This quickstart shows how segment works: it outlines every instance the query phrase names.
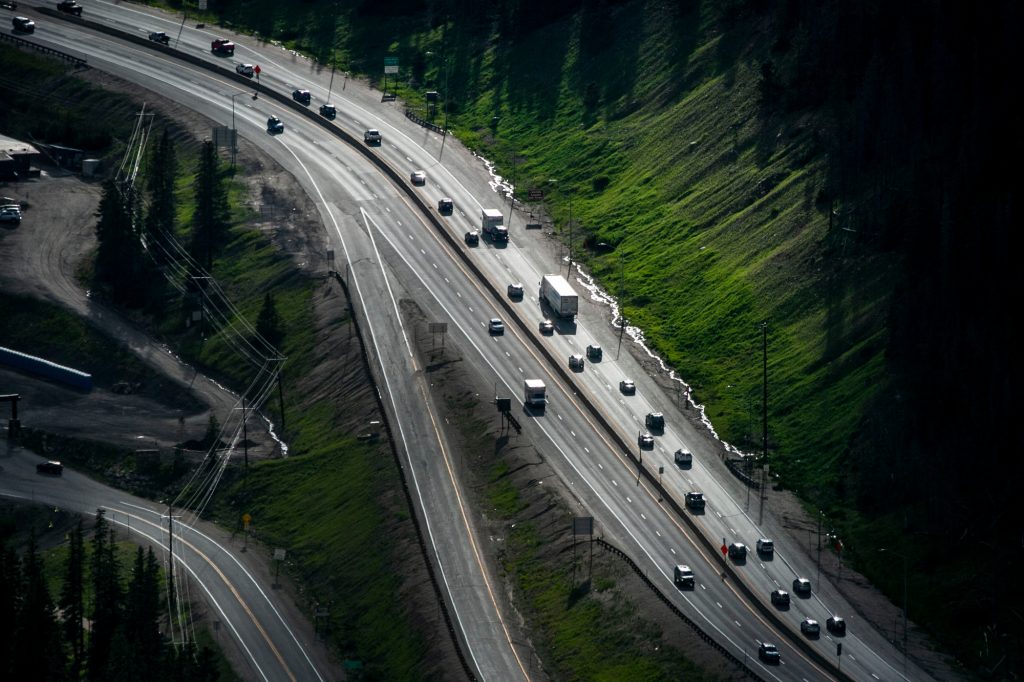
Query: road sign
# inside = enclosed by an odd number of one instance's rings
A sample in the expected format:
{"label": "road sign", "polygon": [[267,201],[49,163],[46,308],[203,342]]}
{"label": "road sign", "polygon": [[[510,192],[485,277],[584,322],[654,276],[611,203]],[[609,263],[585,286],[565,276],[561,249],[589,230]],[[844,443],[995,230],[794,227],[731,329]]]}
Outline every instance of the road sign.
{"label": "road sign", "polygon": [[399,66],[398,57],[384,57],[384,74],[397,74],[399,71]]}
{"label": "road sign", "polygon": [[286,550],[282,548],[276,548],[274,551],[274,557],[273,555],[274,560],[279,561],[283,561],[286,556]]}
{"label": "road sign", "polygon": [[261,73],[261,68],[259,65],[255,65],[253,70],[255,75],[256,73],[257,75]]}
{"label": "road sign", "polygon": [[721,553],[722,551],[723,556],[727,555],[728,549],[724,541],[720,549]]}
{"label": "road sign", "polygon": [[573,517],[572,530],[574,535],[593,535],[593,517]]}
{"label": "road sign", "polygon": [[544,195],[543,190],[534,188],[528,190],[528,199],[531,201],[538,201],[543,199]]}
{"label": "road sign", "polygon": [[841,642],[837,642],[837,656],[841,656],[842,652],[842,644]]}
{"label": "road sign", "polygon": [[252,520],[251,514],[247,513],[242,514],[242,519],[244,527],[247,530]]}

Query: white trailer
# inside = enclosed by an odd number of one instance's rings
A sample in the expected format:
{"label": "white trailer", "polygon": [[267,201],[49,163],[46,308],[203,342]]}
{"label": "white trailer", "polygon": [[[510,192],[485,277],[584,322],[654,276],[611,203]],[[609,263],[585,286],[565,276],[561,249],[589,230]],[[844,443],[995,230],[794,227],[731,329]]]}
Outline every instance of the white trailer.
{"label": "white trailer", "polygon": [[543,381],[527,379],[524,382],[524,401],[527,406],[542,407],[547,404],[546,395],[546,387]]}
{"label": "white trailer", "polygon": [[544,275],[541,282],[540,298],[548,303],[555,315],[562,317],[574,317],[578,311],[578,296],[566,279],[560,275]]}
{"label": "white trailer", "polygon": [[481,210],[481,230],[484,235],[491,238],[494,242],[508,242],[508,231],[504,224],[504,220],[503,215],[500,210],[486,208]]}

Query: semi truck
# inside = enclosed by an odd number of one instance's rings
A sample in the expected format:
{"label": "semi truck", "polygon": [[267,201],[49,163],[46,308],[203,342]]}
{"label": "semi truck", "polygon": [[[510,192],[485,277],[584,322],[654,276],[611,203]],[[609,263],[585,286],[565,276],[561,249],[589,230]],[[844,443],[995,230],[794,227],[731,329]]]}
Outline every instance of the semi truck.
{"label": "semi truck", "polygon": [[546,395],[546,387],[543,381],[530,379],[524,380],[524,401],[526,406],[543,408],[547,404]]}
{"label": "semi truck", "polygon": [[481,209],[481,230],[484,235],[496,242],[509,242],[508,229],[503,225],[504,221],[502,213],[497,209]]}
{"label": "semi truck", "polygon": [[578,311],[578,298],[576,293],[565,278],[560,275],[544,275],[541,282],[540,293],[540,298],[550,306],[555,315],[562,317],[574,317]]}

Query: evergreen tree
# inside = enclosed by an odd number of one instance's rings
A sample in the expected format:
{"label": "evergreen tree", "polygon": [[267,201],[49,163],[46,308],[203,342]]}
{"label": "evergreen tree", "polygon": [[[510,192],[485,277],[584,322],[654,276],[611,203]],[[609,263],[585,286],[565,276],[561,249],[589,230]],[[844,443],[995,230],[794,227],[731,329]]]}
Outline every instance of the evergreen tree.
{"label": "evergreen tree", "polygon": [[279,349],[284,339],[284,333],[281,319],[276,309],[275,303],[271,294],[267,292],[264,299],[262,307],[257,320],[256,331],[270,344],[276,349]]}
{"label": "evergreen tree", "polygon": [[192,251],[194,256],[205,265],[208,272],[212,267],[213,255],[228,229],[228,209],[226,188],[220,174],[219,162],[213,141],[206,140],[201,148],[199,167],[195,184],[196,207],[194,217],[192,241]]}
{"label": "evergreen tree", "polygon": [[103,192],[97,213],[98,221],[96,228],[98,247],[95,266],[97,279],[108,286],[115,301],[133,307],[138,307],[146,302],[148,295],[145,256],[136,230],[138,207],[134,193],[130,191],[122,193],[114,181],[110,180],[104,184]]}
{"label": "evergreen tree", "polygon": [[64,637],[71,650],[72,658],[70,671],[72,678],[79,678],[84,656],[84,640],[83,619],[85,614],[84,603],[83,567],[84,563],[83,525],[80,518],[69,539],[69,552],[60,600],[60,606],[63,612],[63,627]]}
{"label": "evergreen tree", "polygon": [[151,253],[158,263],[166,262],[165,248],[174,234],[174,225],[177,206],[175,195],[175,182],[177,174],[177,161],[176,152],[168,131],[166,128],[151,156],[147,183],[150,199],[149,207],[146,218],[146,230]]}
{"label": "evergreen tree", "polygon": [[4,544],[4,538],[0,535],[0,679],[13,679],[14,647],[14,637],[20,598],[22,580],[20,562],[16,553]]}
{"label": "evergreen tree", "polygon": [[21,602],[17,614],[14,642],[12,679],[23,680],[65,680],[63,647],[52,600],[48,591],[43,573],[43,562],[37,551],[34,531],[29,538],[29,544],[25,555]]}
{"label": "evergreen tree", "polygon": [[91,559],[93,591],[93,603],[91,611],[91,635],[89,639],[89,656],[88,665],[89,677],[95,681],[107,677],[114,636],[121,622],[122,596],[120,581],[120,571],[114,550],[114,532],[105,519],[104,510],[100,509],[97,513],[97,518],[92,545],[92,555]]}

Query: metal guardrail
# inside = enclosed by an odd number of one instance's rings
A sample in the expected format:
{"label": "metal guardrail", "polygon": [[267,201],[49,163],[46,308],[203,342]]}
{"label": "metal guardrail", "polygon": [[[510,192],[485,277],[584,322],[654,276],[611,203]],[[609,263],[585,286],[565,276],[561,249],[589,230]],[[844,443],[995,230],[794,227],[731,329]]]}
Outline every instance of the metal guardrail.
{"label": "metal guardrail", "polygon": [[19,47],[32,49],[38,52],[61,59],[70,63],[77,68],[89,68],[86,60],[55,49],[34,42],[23,38],[6,33],[0,33],[0,39],[14,44]]}
{"label": "metal guardrail", "polygon": [[425,119],[420,116],[414,111],[406,107],[405,112],[405,116],[422,127],[426,128],[438,133],[444,133],[444,128]]}

